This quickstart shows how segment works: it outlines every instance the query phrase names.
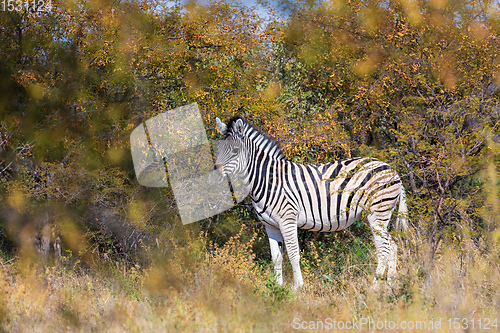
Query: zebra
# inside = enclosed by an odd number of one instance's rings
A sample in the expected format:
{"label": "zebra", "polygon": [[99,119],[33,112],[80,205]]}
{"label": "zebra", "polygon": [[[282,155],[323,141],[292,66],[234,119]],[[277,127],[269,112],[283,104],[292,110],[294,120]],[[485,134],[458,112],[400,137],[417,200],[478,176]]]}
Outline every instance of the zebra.
{"label": "zebra", "polygon": [[367,219],[373,235],[378,262],[372,287],[377,288],[379,278],[383,276],[387,267],[387,284],[391,283],[396,274],[396,264],[397,246],[388,231],[388,226],[395,207],[399,202],[399,211],[395,226],[402,231],[408,228],[405,192],[400,177],[388,164],[373,158],[352,158],[321,164],[298,164],[287,159],[276,140],[253,126],[241,116],[231,117],[226,126],[220,119],[216,117],[216,124],[219,131],[224,137],[217,149],[217,156],[214,169],[219,171],[222,176],[232,179],[240,179],[246,188],[259,220],[264,224],[267,233],[277,284],[283,285],[282,267],[283,245],[284,244],[292,267],[294,280],[293,289],[300,288],[304,283],[299,263],[300,258],[297,228],[325,232],[333,232],[347,228],[360,218],[363,211],[367,211]]}

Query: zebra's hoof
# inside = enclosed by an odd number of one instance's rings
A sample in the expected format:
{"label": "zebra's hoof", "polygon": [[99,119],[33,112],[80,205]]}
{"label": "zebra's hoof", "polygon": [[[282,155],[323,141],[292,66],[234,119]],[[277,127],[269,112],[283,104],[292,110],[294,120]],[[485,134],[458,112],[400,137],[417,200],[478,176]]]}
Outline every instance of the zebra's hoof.
{"label": "zebra's hoof", "polygon": [[295,292],[301,289],[302,289],[302,288],[304,285],[303,281],[302,283],[297,283],[292,286],[292,291]]}

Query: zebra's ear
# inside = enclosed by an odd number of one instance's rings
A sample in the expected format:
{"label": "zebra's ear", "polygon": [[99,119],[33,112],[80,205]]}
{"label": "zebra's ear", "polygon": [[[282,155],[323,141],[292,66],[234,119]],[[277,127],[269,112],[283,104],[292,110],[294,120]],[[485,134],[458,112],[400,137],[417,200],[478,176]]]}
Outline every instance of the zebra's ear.
{"label": "zebra's ear", "polygon": [[227,127],[217,116],[216,121],[217,127],[219,132],[223,135],[226,135],[227,129]]}
{"label": "zebra's ear", "polygon": [[237,133],[240,137],[243,136],[244,123],[243,122],[241,119],[238,119],[235,124],[235,128]]}

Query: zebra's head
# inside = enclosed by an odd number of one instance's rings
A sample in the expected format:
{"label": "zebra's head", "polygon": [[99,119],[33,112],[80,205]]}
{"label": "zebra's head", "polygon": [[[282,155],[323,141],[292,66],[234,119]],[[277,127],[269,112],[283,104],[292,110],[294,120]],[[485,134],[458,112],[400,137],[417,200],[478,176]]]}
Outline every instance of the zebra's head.
{"label": "zebra's head", "polygon": [[248,159],[248,153],[245,145],[245,141],[247,124],[241,117],[233,117],[226,126],[219,118],[216,119],[218,131],[224,136],[223,141],[219,144],[217,157],[215,167],[224,177],[244,176]]}

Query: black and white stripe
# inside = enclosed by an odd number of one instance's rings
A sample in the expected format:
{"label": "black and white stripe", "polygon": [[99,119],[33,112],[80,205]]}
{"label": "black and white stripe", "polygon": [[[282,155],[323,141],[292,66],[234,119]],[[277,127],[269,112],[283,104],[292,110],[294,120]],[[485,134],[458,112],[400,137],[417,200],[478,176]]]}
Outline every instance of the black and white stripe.
{"label": "black and white stripe", "polygon": [[399,214],[395,225],[402,230],[407,229],[405,192],[399,176],[388,164],[372,158],[352,158],[319,165],[307,165],[295,163],[286,159],[278,144],[272,138],[253,127],[250,123],[240,117],[233,117],[226,125],[217,119],[218,129],[225,137],[218,149],[216,168],[220,170],[223,176],[240,179],[247,188],[254,207],[260,220],[265,224],[269,239],[278,282],[282,284],[281,266],[282,262],[282,245],[284,241],[294,273],[294,287],[303,285],[299,264],[299,251],[296,227],[314,231],[330,232],[345,229],[360,217],[363,211],[367,211],[367,218],[372,230],[377,251],[378,263],[376,275],[383,275],[387,267],[388,280],[396,274],[396,258],[397,248],[388,231],[388,225],[395,208],[399,201]]}

